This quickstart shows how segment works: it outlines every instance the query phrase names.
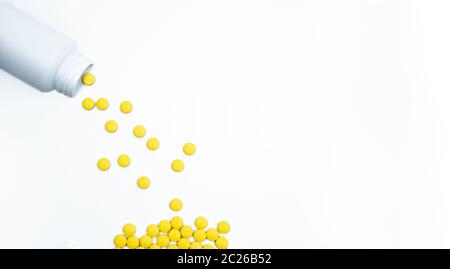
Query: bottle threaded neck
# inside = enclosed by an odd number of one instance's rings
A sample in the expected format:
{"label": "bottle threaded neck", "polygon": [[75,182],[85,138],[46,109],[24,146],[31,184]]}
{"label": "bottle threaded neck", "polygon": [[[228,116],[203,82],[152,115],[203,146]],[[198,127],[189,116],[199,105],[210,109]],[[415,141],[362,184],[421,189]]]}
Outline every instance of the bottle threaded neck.
{"label": "bottle threaded neck", "polygon": [[59,92],[65,95],[70,97],[74,97],[78,93],[82,86],[81,78],[84,73],[89,71],[92,68],[93,64],[90,60],[78,53],[70,53],[64,60],[57,72],[54,84],[55,89]]}

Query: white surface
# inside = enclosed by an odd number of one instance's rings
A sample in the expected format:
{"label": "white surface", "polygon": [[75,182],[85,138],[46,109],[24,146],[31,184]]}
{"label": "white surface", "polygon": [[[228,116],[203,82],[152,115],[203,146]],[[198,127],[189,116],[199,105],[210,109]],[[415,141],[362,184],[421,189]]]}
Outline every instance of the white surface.
{"label": "white surface", "polygon": [[[196,215],[205,215],[214,223],[224,218],[231,222],[230,246],[236,248],[381,248],[450,247],[450,39],[448,33],[450,2],[441,1],[125,1],[10,1],[77,40],[83,52],[96,62],[97,84],[72,100],[57,93],[43,94],[0,71],[0,177],[1,247],[57,248],[62,247],[109,248],[124,222],[134,222],[142,233],[147,224],[172,216],[167,205],[172,197],[181,197],[185,205],[181,215],[191,222]],[[102,173],[95,168],[97,159],[104,156],[114,159],[122,152],[130,153],[133,165],[124,171],[113,164],[110,172]],[[161,138],[161,148],[156,152],[146,151],[144,142],[131,137],[131,127],[139,123],[144,124],[150,134]],[[105,96],[111,100],[111,109],[105,112],[81,110],[80,103],[85,96]],[[198,145],[198,154],[189,158],[182,157],[182,143],[192,140]],[[186,171],[175,175],[169,168],[171,160],[180,156],[186,160]],[[104,121],[111,118],[120,122],[118,135],[107,135],[103,130]],[[117,107],[123,99],[132,99],[136,110],[130,115],[119,114]],[[136,187],[135,177],[147,174],[154,183],[144,192]]]}

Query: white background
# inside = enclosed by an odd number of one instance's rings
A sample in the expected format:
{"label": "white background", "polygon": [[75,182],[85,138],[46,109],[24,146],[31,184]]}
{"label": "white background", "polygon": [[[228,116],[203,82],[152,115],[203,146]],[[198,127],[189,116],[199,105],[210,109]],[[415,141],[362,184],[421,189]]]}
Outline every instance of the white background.
{"label": "white background", "polygon": [[[375,1],[143,1],[105,1],[18,0],[10,2],[76,40],[82,52],[96,62],[97,84],[71,99],[57,93],[42,94],[4,72],[0,72],[0,248],[111,248],[113,238],[127,222],[135,223],[141,235],[146,225],[174,215],[166,206],[171,198],[180,197],[185,203],[180,215],[190,222],[197,216],[205,215],[214,226],[222,218],[231,222],[232,230],[228,237],[232,248],[450,248],[450,11],[450,1]],[[135,124],[145,124],[149,134],[160,139],[162,148],[154,153],[145,149],[145,141],[134,138],[130,132]],[[81,110],[80,102],[86,96],[109,98],[111,106],[106,112]],[[199,152],[193,157],[184,157],[180,148],[187,141],[195,141]],[[127,169],[119,169],[114,160],[123,152],[131,156],[134,163]],[[102,128],[107,119],[116,119],[120,125],[119,133],[110,136]],[[98,172],[95,162],[101,157],[109,157],[114,165],[107,173]],[[177,175],[170,170],[170,161],[182,157],[186,162],[186,171]],[[135,109],[131,115],[120,114],[117,105],[126,98],[134,102]],[[136,177],[148,174],[153,185],[146,191],[136,188]]]}

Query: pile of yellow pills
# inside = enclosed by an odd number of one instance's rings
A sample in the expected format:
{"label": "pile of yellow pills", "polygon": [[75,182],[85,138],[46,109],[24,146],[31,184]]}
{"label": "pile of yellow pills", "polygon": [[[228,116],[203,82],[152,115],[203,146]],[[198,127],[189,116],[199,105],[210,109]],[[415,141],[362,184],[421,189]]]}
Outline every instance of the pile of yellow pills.
{"label": "pile of yellow pills", "polygon": [[121,103],[120,108],[121,112],[125,113],[126,114],[131,113],[133,109],[133,106],[131,102],[129,101],[125,101]]}
{"label": "pile of yellow pills", "polygon": [[183,148],[183,152],[187,155],[190,156],[195,154],[196,150],[196,146],[192,143],[186,143]]}
{"label": "pile of yellow pills", "polygon": [[182,172],[184,169],[184,162],[182,160],[178,159],[177,159],[173,161],[171,167],[173,171],[178,172]]}
{"label": "pile of yellow pills", "polygon": [[142,176],[138,178],[137,183],[138,187],[142,189],[146,189],[150,186],[151,182],[149,178],[145,176]]}
{"label": "pile of yellow pills", "polygon": [[149,138],[147,141],[146,145],[148,149],[154,151],[158,149],[160,145],[160,143],[158,139],[156,138]]}
{"label": "pile of yellow pills", "polygon": [[170,209],[176,212],[180,211],[182,209],[183,205],[182,201],[180,199],[176,198],[174,199],[172,199],[169,204]]}
{"label": "pile of yellow pills", "polygon": [[109,105],[109,103],[107,99],[105,98],[99,98],[96,102],[96,106],[99,110],[103,111],[107,109],[108,109]]}
{"label": "pile of yellow pills", "polygon": [[84,75],[83,73],[81,80],[83,84],[87,86],[91,86],[95,83],[96,79],[94,75],[91,73],[85,73]]}
{"label": "pile of yellow pills", "polygon": [[82,103],[82,107],[86,110],[92,110],[95,106],[95,102],[92,98],[88,97],[84,99],[83,99]]}
{"label": "pile of yellow pills", "polygon": [[118,164],[119,166],[124,168],[127,167],[131,164],[131,159],[128,155],[124,154],[123,154],[118,157]]}
{"label": "pile of yellow pills", "polygon": [[108,120],[105,124],[105,130],[109,133],[115,133],[118,129],[119,126],[118,125],[116,121],[112,120]]}
{"label": "pile of yellow pills", "polygon": [[141,125],[137,125],[133,130],[133,132],[134,136],[138,138],[142,138],[146,135],[146,131],[145,127]]}
{"label": "pile of yellow pills", "polygon": [[106,158],[102,158],[98,160],[97,165],[98,168],[103,171],[107,171],[110,167],[110,161]]}
{"label": "pile of yellow pills", "polygon": [[135,249],[212,249],[216,248],[221,249],[227,249],[229,244],[228,239],[222,236],[230,231],[230,226],[228,222],[224,221],[220,221],[217,225],[218,228],[212,227],[208,227],[208,220],[202,216],[198,217],[194,220],[194,224],[197,230],[193,230],[192,226],[188,225],[180,216],[174,216],[169,221],[165,219],[161,220],[158,225],[154,224],[147,225],[146,233],[138,237],[136,234],[136,226],[130,223],[124,225],[122,229],[123,234],[116,235],[113,240],[114,247],[118,249],[124,248]]}

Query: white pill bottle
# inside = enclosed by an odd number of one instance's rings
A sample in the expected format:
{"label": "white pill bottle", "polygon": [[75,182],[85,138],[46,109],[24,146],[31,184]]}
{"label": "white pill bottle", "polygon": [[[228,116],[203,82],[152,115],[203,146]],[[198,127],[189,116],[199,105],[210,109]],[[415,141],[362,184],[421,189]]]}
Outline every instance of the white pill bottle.
{"label": "white pill bottle", "polygon": [[74,41],[41,22],[20,11],[9,4],[5,3],[0,3],[0,68],[44,93],[55,89],[59,92],[71,97],[75,96],[82,87],[81,76],[92,68],[93,64],[90,60],[86,58],[77,52],[77,47]]}

